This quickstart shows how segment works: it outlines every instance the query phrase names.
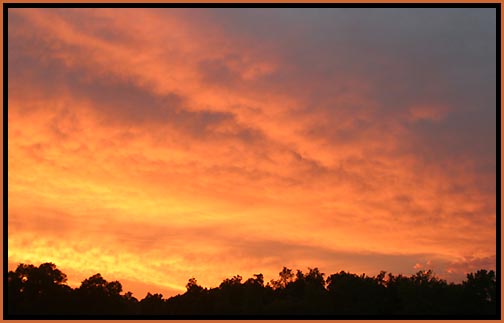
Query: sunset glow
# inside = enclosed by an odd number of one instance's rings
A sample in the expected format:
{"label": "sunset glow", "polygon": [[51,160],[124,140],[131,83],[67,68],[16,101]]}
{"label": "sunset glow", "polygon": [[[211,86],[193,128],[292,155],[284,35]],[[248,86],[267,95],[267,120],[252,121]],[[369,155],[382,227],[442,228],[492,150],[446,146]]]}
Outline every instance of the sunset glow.
{"label": "sunset glow", "polygon": [[8,9],[8,252],[9,270],[22,263],[53,262],[69,276],[69,284],[75,286],[98,271],[108,280],[118,280],[139,299],[149,291],[169,296],[184,292],[188,278],[195,277],[202,286],[217,286],[225,278],[238,274],[247,278],[262,272],[268,282],[285,266],[296,269],[317,267],[326,274],[346,270],[375,276],[381,271],[409,274],[428,268],[447,281],[461,281],[467,272],[482,268],[496,269],[496,11],[489,9],[126,9]]}

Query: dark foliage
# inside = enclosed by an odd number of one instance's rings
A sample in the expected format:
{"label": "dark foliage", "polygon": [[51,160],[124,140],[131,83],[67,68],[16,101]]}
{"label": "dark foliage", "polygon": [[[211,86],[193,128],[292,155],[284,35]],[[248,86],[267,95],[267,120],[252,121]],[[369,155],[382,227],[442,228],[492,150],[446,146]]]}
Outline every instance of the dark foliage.
{"label": "dark foliage", "polygon": [[66,285],[66,275],[49,262],[38,266],[20,264],[16,270],[8,272],[7,314],[14,315],[201,315],[390,315],[495,315],[497,311],[496,278],[494,271],[481,270],[467,275],[467,279],[461,284],[449,284],[433,275],[432,271],[421,271],[409,277],[382,272],[375,277],[360,276],[342,271],[327,277],[316,268],[309,268],[307,274],[299,270],[295,273],[290,269],[283,267],[278,279],[265,284],[263,274],[257,274],[245,281],[238,275],[224,280],[219,287],[210,289],[199,286],[195,277],[188,280],[186,293],[166,299],[160,294],[148,294],[139,302],[130,292],[122,293],[122,285],[119,281],[108,282],[99,273],[84,280],[78,288],[73,289]]}

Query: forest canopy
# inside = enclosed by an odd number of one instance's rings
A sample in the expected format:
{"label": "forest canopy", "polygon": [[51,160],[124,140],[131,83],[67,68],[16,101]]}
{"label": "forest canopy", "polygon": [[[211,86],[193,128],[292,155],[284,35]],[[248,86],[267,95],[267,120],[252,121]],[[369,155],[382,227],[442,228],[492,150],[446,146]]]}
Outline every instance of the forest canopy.
{"label": "forest canopy", "polygon": [[185,293],[168,298],[158,293],[148,293],[141,301],[134,297],[131,292],[123,292],[120,281],[108,281],[98,273],[82,281],[80,287],[72,288],[67,285],[67,276],[51,263],[44,263],[37,267],[30,264],[20,264],[16,270],[8,272],[7,314],[12,316],[27,315],[160,315],[166,316],[189,315],[402,315],[495,315],[497,311],[496,278],[495,272],[482,269],[468,275],[461,284],[448,283],[434,275],[432,271],[420,271],[411,276],[395,275],[383,271],[372,277],[342,271],[334,274],[326,275],[317,268],[310,268],[305,272],[284,267],[277,278],[265,283],[263,274],[256,274],[245,280],[239,275],[224,280],[217,288],[207,288],[199,285],[195,277],[188,279]]}

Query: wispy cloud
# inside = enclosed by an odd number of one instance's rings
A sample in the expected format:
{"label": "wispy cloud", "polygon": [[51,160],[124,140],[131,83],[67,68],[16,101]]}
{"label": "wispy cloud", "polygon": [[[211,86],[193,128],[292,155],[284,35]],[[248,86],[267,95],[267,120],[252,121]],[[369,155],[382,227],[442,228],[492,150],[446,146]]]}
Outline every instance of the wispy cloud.
{"label": "wispy cloud", "polygon": [[9,263],[53,261],[83,280],[93,270],[128,283],[141,294],[151,285],[170,293],[182,289],[190,276],[198,276],[199,282],[213,287],[228,275],[263,272],[269,280],[285,265],[300,268],[319,266],[325,272],[349,270],[374,274],[382,270],[407,273],[431,266],[442,277],[460,281],[467,270],[495,266],[496,174],[495,11],[462,9],[136,9],[9,9],[8,141],[9,183]]}

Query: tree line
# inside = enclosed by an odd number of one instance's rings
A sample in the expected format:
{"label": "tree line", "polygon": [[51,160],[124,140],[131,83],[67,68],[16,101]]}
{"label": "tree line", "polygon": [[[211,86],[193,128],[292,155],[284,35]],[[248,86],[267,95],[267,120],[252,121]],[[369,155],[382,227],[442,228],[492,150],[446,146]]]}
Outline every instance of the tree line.
{"label": "tree line", "polygon": [[217,288],[205,288],[200,286],[195,278],[189,279],[184,293],[166,299],[159,293],[148,293],[141,301],[134,297],[131,292],[124,293],[120,281],[107,281],[98,273],[84,280],[78,288],[72,288],[66,284],[68,277],[51,263],[44,263],[37,267],[30,264],[20,264],[15,271],[9,271],[7,281],[7,315],[23,315],[161,315],[165,316],[194,315],[352,315],[497,315],[496,272],[482,269],[468,275],[461,284],[448,283],[434,275],[431,271],[420,271],[411,276],[395,275],[382,271],[376,276],[357,275],[343,271],[327,276],[316,268],[308,268],[308,272],[297,271],[284,267],[280,272],[278,278],[266,283],[262,274],[256,274],[245,280],[239,275],[224,280]]}

